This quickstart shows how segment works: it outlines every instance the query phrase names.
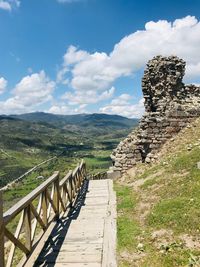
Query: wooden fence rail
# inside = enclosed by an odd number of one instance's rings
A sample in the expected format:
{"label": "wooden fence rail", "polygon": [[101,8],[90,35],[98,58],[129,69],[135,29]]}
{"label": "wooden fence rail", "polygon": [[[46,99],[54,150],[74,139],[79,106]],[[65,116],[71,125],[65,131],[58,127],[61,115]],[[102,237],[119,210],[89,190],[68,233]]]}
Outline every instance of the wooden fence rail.
{"label": "wooden fence rail", "polygon": [[[0,267],[11,267],[13,264],[17,248],[24,256],[24,264],[33,252],[40,239],[46,231],[51,222],[60,218],[73,204],[86,177],[86,165],[83,160],[81,163],[73,172],[71,170],[61,181],[59,178],[59,172],[56,172],[39,186],[7,211],[3,214],[3,206],[2,193],[0,190]],[[10,229],[9,224],[11,224],[18,220],[18,223],[14,233]],[[5,244],[9,244],[9,246],[5,248]],[[39,234],[39,229],[41,230]]]}

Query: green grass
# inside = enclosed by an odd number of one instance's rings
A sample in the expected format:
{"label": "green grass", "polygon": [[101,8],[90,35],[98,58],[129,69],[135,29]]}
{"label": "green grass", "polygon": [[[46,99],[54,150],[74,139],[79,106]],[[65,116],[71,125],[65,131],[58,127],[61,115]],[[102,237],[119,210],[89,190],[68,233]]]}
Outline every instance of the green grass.
{"label": "green grass", "polygon": [[175,198],[166,200],[166,199],[163,200],[154,207],[148,219],[148,224],[153,227],[158,229],[161,228],[168,228],[172,229],[175,233],[193,233],[193,234],[197,233],[197,230],[200,230],[199,220],[200,216],[200,205],[196,206],[196,203],[189,201],[188,202],[188,198],[178,197]]}
{"label": "green grass", "polygon": [[[190,255],[189,255],[188,251],[184,251],[183,249],[177,249],[175,250],[174,250],[164,254],[160,253],[160,254],[155,251],[151,251],[148,256],[144,259],[144,261],[141,266],[142,267],[174,267],[187,266],[189,267],[189,259]],[[195,266],[196,265],[192,265],[191,267]]]}
{"label": "green grass", "polygon": [[[121,186],[116,186],[117,195],[118,219],[118,247],[119,267],[137,267],[195,267],[200,266],[200,251],[195,248],[188,248],[180,237],[186,234],[193,238],[198,239],[200,232],[200,171],[197,167],[197,164],[200,160],[200,145],[193,145],[191,150],[187,150],[187,145],[191,143],[199,143],[200,137],[200,121],[197,127],[188,129],[181,138],[177,137],[177,139],[164,151],[160,161],[154,164],[146,165],[141,164],[136,167],[139,171],[134,173],[140,173],[133,178],[129,177],[126,178],[129,184],[134,182],[134,180],[147,179],[139,188],[136,193],[132,187]],[[150,204],[148,212],[141,222],[139,217],[142,213],[138,213],[138,207],[144,203]],[[138,260],[135,259],[135,255],[141,255],[137,248],[138,243],[142,243],[144,255]],[[159,231],[159,230],[168,232],[162,237],[152,238],[152,233]]]}
{"label": "green grass", "polygon": [[129,251],[130,251],[134,248],[136,249],[137,242],[136,237],[137,236],[140,234],[140,229],[136,221],[135,221],[127,215],[123,214],[123,215],[119,217],[117,222],[118,236],[118,249],[125,248]]}
{"label": "green grass", "polygon": [[136,198],[132,191],[129,187],[125,187],[118,184],[117,185],[116,183],[115,188],[117,195],[117,206],[118,216],[117,220],[118,242],[118,248],[119,252],[122,249],[127,248],[125,249],[130,250],[134,247],[136,248],[136,236],[140,235],[140,230],[139,226],[137,222],[133,220],[133,215],[135,208],[136,202]]}
{"label": "green grass", "polygon": [[141,187],[141,188],[146,189],[154,185],[159,182],[159,177],[155,177],[155,178],[150,179],[144,182],[144,183]]}
{"label": "green grass", "polygon": [[166,228],[170,227],[174,231],[178,233],[194,233],[200,230],[199,220],[200,216],[200,171],[197,167],[197,163],[199,160],[200,148],[196,148],[189,152],[182,152],[178,154],[177,158],[173,160],[165,174],[165,179],[159,180],[162,185],[163,182],[163,187],[157,193],[161,199],[159,203],[154,206],[148,220],[149,225],[156,227],[162,228]]}

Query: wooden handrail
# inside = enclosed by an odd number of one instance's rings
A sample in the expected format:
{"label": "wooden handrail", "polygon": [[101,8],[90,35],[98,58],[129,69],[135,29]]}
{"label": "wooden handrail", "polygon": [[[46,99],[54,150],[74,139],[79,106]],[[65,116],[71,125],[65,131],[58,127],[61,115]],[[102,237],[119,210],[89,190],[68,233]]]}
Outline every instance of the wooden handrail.
{"label": "wooden handrail", "polygon": [[44,182],[23,198],[7,211],[3,214],[4,223],[5,225],[10,222],[13,218],[27,206],[27,204],[31,203],[40,193],[58,178],[59,172],[56,172]]}
{"label": "wooden handrail", "polygon": [[[74,171],[70,171],[60,182],[59,177],[59,172],[56,172],[44,182],[3,214],[3,206],[2,193],[0,190],[0,267],[11,267],[13,263],[16,247],[25,255],[25,260],[23,260],[23,265],[33,253],[35,247],[39,241],[36,238],[36,233],[38,225],[43,232],[39,235],[42,236],[52,221],[62,217],[66,210],[72,206],[86,177],[86,165],[83,160],[80,165],[76,167]],[[21,215],[15,233],[12,233],[9,229],[8,224],[14,220],[17,220],[20,213]],[[5,251],[5,249],[5,239],[7,243]]]}
{"label": "wooden handrail", "polygon": [[60,181],[60,186],[61,188],[64,184],[65,182],[66,184],[67,180],[69,180],[72,175],[72,171],[69,171],[65,177]]}

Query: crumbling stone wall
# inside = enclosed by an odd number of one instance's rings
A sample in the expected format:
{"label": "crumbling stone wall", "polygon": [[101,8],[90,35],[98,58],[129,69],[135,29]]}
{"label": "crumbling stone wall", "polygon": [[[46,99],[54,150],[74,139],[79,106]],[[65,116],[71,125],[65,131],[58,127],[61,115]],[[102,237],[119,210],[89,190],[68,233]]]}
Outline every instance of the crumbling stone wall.
{"label": "crumbling stone wall", "polygon": [[125,172],[139,162],[144,162],[149,163],[157,158],[157,153],[164,143],[171,138],[195,118],[200,115],[200,87],[193,85],[185,85],[182,81],[185,71],[185,67],[186,63],[181,59],[175,56],[165,57],[161,56],[157,56],[148,62],[142,81],[142,89],[144,97],[145,114],[142,118],[137,129],[130,133],[126,139],[120,142],[117,148],[113,152],[111,156],[114,165],[112,170],[116,171]]}

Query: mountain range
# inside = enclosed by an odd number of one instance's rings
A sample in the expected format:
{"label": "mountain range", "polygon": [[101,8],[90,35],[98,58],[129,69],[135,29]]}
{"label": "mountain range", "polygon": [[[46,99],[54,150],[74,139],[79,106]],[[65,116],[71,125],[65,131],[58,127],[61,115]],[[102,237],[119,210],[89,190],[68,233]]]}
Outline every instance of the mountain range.
{"label": "mountain range", "polygon": [[130,119],[122,116],[116,115],[101,114],[95,113],[91,114],[87,114],[65,115],[58,115],[49,113],[41,112],[35,112],[33,113],[28,113],[17,115],[2,115],[1,114],[0,119],[4,118],[9,119],[16,119],[23,120],[31,122],[48,123],[58,127],[61,127],[67,124],[73,125],[77,125],[81,127],[86,127],[90,126],[101,127],[108,126],[125,128],[134,126],[138,123],[138,119]]}

